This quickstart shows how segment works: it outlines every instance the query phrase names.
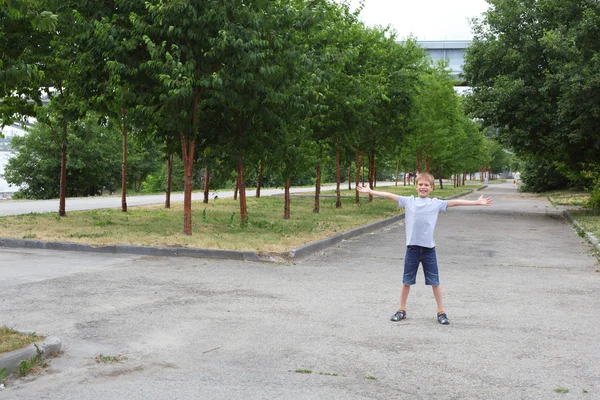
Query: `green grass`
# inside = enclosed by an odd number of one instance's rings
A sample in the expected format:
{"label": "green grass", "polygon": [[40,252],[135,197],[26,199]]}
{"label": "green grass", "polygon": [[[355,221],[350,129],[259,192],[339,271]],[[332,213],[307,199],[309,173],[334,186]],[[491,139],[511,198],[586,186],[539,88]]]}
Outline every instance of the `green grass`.
{"label": "green grass", "polygon": [[577,207],[586,207],[589,199],[590,198],[590,194],[586,192],[575,191],[569,190],[562,190],[560,191],[556,191],[544,193],[543,195],[547,196],[551,203],[555,205]]}
{"label": "green grass", "polygon": [[[574,191],[567,190],[546,193],[543,195],[547,196],[551,203],[555,205],[573,207],[570,212],[574,219],[583,227],[584,231],[593,234],[596,238],[600,239],[600,210],[586,208],[590,197],[590,193]],[[584,236],[584,232],[580,232],[580,236]]]}
{"label": "green grass", "polygon": [[106,356],[101,354],[95,357],[95,361],[98,363],[109,364],[116,363],[120,363],[126,360],[127,358],[123,356],[120,355],[116,356]]}
{"label": "green grass", "polygon": [[[360,204],[354,204],[354,190],[345,190],[341,208],[335,208],[335,198],[323,197],[320,203],[320,213],[313,213],[314,196],[291,196],[291,219],[283,219],[284,209],[284,196],[247,197],[248,221],[244,227],[240,222],[239,202],[232,199],[211,200],[208,204],[198,201],[192,203],[192,235],[183,235],[183,203],[174,203],[170,210],[161,205],[130,207],[126,214],[117,209],[67,212],[67,217],[57,217],[56,213],[37,213],[15,216],[0,217],[0,229],[4,238],[33,238],[43,241],[73,242],[97,246],[120,244],[256,251],[260,253],[275,253],[285,252],[311,242],[402,213],[395,203],[388,200],[375,198],[373,202],[368,202],[368,197],[362,195]],[[434,191],[433,196],[444,197],[469,191],[478,186],[467,186],[457,189],[451,188],[447,184],[447,189]],[[392,186],[379,189],[405,195],[416,193],[414,186]]]}
{"label": "green grass", "polygon": [[585,231],[593,234],[596,238],[600,240],[600,210],[572,210],[570,212],[575,220],[583,227]]}
{"label": "green grass", "polygon": [[44,339],[44,337],[39,336],[34,333],[21,333],[11,328],[4,326],[0,326],[0,354],[20,349],[29,345],[40,341]]}
{"label": "green grass", "polygon": [[48,364],[44,358],[43,358],[38,348],[38,353],[33,359],[29,360],[23,360],[19,365],[15,371],[15,374],[20,377],[23,377],[31,374],[35,374],[40,373],[42,369],[48,367]]}

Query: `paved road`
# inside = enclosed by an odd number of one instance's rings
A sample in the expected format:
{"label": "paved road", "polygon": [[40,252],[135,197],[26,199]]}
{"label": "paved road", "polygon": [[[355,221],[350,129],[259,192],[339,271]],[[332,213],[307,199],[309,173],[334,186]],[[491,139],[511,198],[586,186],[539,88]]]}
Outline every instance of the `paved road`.
{"label": "paved road", "polygon": [[[407,320],[395,324],[389,320],[397,305],[402,270],[404,233],[401,223],[351,240],[293,264],[281,264],[96,254],[36,250],[0,249],[0,323],[62,338],[64,353],[51,361],[51,371],[38,376],[9,382],[9,387],[0,392],[0,399],[131,399],[496,399],[600,399],[600,333],[598,321],[600,272],[591,248],[545,199],[517,193],[510,183],[492,185],[482,192],[495,198],[491,208],[457,207],[440,216],[436,236],[442,283],[450,326],[437,324],[433,296],[420,277],[409,298]],[[98,354],[127,357],[119,364],[99,364],[94,360]]]}

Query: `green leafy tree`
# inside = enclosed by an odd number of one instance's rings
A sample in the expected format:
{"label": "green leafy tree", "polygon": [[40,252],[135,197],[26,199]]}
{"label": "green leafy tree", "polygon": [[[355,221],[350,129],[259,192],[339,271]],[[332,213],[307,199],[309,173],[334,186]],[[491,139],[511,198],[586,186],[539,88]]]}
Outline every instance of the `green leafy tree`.
{"label": "green leafy tree", "polygon": [[149,56],[147,60],[140,65],[140,70],[155,79],[156,84],[153,93],[152,99],[144,109],[144,115],[149,118],[156,114],[160,115],[161,128],[169,143],[179,143],[184,164],[185,183],[184,198],[184,234],[192,235],[191,204],[193,168],[197,141],[210,142],[211,132],[206,125],[206,112],[210,107],[211,92],[221,86],[223,82],[219,75],[225,54],[220,35],[225,34],[222,30],[227,20],[227,8],[233,5],[216,1],[193,2],[185,1],[158,1],[148,3],[147,14],[132,14],[134,36],[142,39]]}
{"label": "green leafy tree", "polygon": [[[65,172],[71,183],[66,189],[66,196],[91,196],[100,194],[103,190],[114,191],[118,185],[120,165],[119,158],[120,145],[118,128],[113,125],[98,125],[98,116],[93,116],[69,126],[69,146],[66,159]],[[5,169],[5,179],[10,183],[21,188],[20,191],[24,197],[31,199],[50,199],[59,197],[62,159],[61,153],[56,151],[55,137],[51,127],[47,124],[37,123],[26,135],[14,137],[11,143],[16,156],[10,158]]]}
{"label": "green leafy tree", "polygon": [[[599,170],[597,156],[600,146],[596,128],[599,121],[600,70],[597,65],[598,53],[597,38],[600,32],[600,3],[590,0],[542,1],[490,0],[491,7],[481,20],[476,22],[474,41],[465,54],[465,77],[473,88],[473,95],[469,97],[468,106],[472,115],[482,119],[485,124],[500,128],[501,139],[532,166],[530,173],[542,171],[542,166],[561,173],[575,184],[582,185],[593,180],[594,172]],[[540,175],[524,173],[523,177],[538,181],[536,188],[543,189],[543,182],[560,182],[555,179],[549,180]],[[535,167],[530,163],[542,163]]]}

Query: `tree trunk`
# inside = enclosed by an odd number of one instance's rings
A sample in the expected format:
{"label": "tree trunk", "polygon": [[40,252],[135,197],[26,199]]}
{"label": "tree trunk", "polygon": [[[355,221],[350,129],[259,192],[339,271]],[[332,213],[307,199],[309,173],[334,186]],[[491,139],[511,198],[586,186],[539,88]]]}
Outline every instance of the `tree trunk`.
{"label": "tree trunk", "polygon": [[192,200],[192,184],[193,162],[195,140],[187,140],[182,130],[180,134],[182,148],[182,152],[184,164],[184,235],[192,235],[192,210],[191,206]]}
{"label": "tree trunk", "polygon": [[209,201],[209,197],[210,177],[208,165],[205,170],[204,190],[204,194],[203,203],[207,204]]}
{"label": "tree trunk", "polygon": [[320,211],[320,200],[321,178],[321,165],[320,161],[318,161],[316,167],[316,175],[315,196],[315,200],[314,204],[313,213],[319,213]]}
{"label": "tree trunk", "polygon": [[182,148],[184,156],[184,234],[188,235],[192,235],[192,211],[191,207],[192,195],[193,173],[193,158],[195,141],[192,140],[188,143],[184,136],[183,132],[181,132],[182,142]]}
{"label": "tree trunk", "polygon": [[260,198],[261,192],[262,178],[264,165],[263,160],[261,160],[259,166],[258,174],[257,179],[256,194],[256,198]]}
{"label": "tree trunk", "polygon": [[352,190],[351,189],[351,167],[348,167],[348,191]]}
{"label": "tree trunk", "polygon": [[[398,186],[398,182],[399,178],[398,179],[399,171],[399,163],[397,163],[396,173],[395,178],[395,186]],[[404,185],[406,185],[406,182],[404,182]]]}
{"label": "tree trunk", "polygon": [[336,208],[341,208],[342,206],[341,200],[340,185],[341,178],[340,161],[340,155],[338,145],[339,147],[339,139],[336,135]]}
{"label": "tree trunk", "polygon": [[233,199],[236,200],[237,200],[238,196],[239,184],[239,164],[238,167],[238,173],[235,182],[234,192],[234,196]]}
{"label": "tree trunk", "polygon": [[416,163],[417,171],[414,172],[421,171],[423,162],[423,155],[421,150],[418,150],[417,153]]}
{"label": "tree trunk", "polygon": [[122,174],[122,188],[121,192],[122,212],[127,212],[127,198],[126,200],[127,192],[127,109],[123,108],[121,110],[121,117],[122,121],[121,125],[121,129],[123,140],[123,151]]}
{"label": "tree trunk", "polygon": [[291,178],[288,177],[285,181],[285,185],[284,204],[284,219],[290,219],[290,194]]}
{"label": "tree trunk", "polygon": [[244,172],[243,155],[239,155],[238,160],[238,186],[240,201],[240,210],[241,226],[245,226],[248,217],[247,212],[247,208],[245,188],[244,179]]}
{"label": "tree trunk", "polygon": [[361,158],[362,176],[362,185],[365,186],[365,180],[364,159],[364,152],[365,151],[361,152]]}
{"label": "tree trunk", "polygon": [[439,169],[438,174],[439,174],[439,178],[440,190],[443,190],[443,184],[442,175],[442,171],[443,170]]}
{"label": "tree trunk", "polygon": [[[374,189],[373,168],[374,163],[373,156],[373,152],[368,153],[368,169],[369,167],[368,176],[368,180],[369,188]],[[369,194],[369,202],[373,202],[373,198],[374,198],[372,194]]]}
{"label": "tree trunk", "polygon": [[167,176],[166,189],[165,208],[170,209],[171,185],[172,187],[172,174],[173,158],[173,154],[169,154],[167,157]]}
{"label": "tree trunk", "polygon": [[[355,179],[355,187],[360,184],[360,167],[361,169],[360,162],[360,154],[359,149],[356,150],[355,161],[356,166]],[[360,204],[360,196],[359,191],[355,189],[355,204]]]}
{"label": "tree trunk", "polygon": [[66,141],[67,133],[67,127],[66,122],[64,126],[65,140],[61,146],[61,173],[60,177],[59,198],[59,216],[66,216],[66,210],[65,206],[66,202],[66,180],[67,176],[66,172],[67,150],[67,145]]}
{"label": "tree trunk", "polygon": [[377,185],[376,168],[376,162],[375,153],[373,150],[371,155],[372,171],[372,188],[375,189],[376,189]]}

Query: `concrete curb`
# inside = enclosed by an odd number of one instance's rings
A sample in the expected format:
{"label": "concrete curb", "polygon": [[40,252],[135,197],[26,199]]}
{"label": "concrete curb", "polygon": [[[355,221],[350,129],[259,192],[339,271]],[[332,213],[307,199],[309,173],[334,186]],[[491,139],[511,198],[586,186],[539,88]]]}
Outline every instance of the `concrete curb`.
{"label": "concrete curb", "polygon": [[28,361],[34,359],[38,354],[45,358],[59,353],[61,346],[61,341],[56,337],[49,337],[42,341],[29,345],[23,348],[9,352],[0,354],[0,371],[5,369],[8,376],[18,369],[21,362],[25,360]]}
{"label": "concrete curb", "polygon": [[299,259],[323,250],[343,241],[363,234],[372,231],[377,230],[404,219],[404,213],[399,215],[398,215],[357,228],[318,241],[307,244],[295,249],[291,250],[288,255],[290,259]]}
{"label": "concrete curb", "polygon": [[19,248],[38,249],[87,252],[122,254],[129,254],[174,257],[180,256],[201,258],[224,259],[229,259],[247,261],[266,261],[258,253],[250,251],[236,251],[194,248],[162,247],[127,245],[92,246],[88,245],[68,242],[47,242],[36,240],[0,238],[0,247],[9,248]]}
{"label": "concrete curb", "polygon": [[598,239],[590,232],[586,232],[584,228],[577,222],[569,211],[567,209],[561,213],[574,227],[578,232],[582,232],[585,239],[590,243],[596,247],[596,249],[600,251],[600,243]]}

